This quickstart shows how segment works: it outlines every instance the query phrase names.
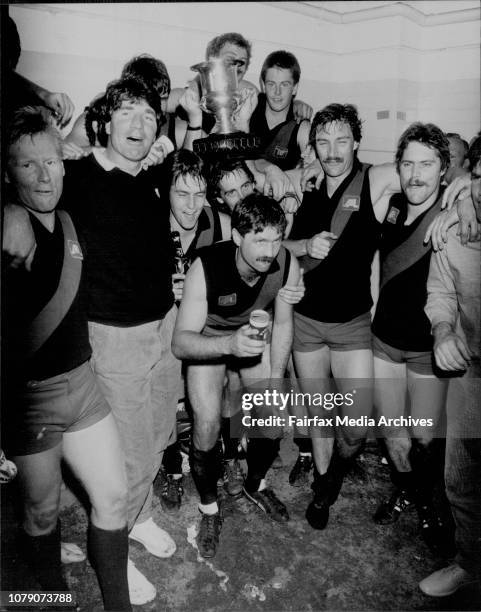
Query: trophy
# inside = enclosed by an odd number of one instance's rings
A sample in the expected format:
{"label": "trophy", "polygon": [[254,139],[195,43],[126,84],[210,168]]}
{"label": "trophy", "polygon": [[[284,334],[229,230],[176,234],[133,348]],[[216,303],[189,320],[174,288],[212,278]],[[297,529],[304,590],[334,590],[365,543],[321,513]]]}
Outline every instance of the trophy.
{"label": "trophy", "polygon": [[237,75],[235,63],[224,58],[211,57],[208,61],[201,62],[191,67],[191,70],[199,72],[202,95],[200,105],[203,111],[215,115],[216,123],[209,136],[195,141],[193,145],[194,152],[200,155],[214,156],[219,154],[225,157],[254,157],[260,145],[260,137],[236,130],[233,125],[233,116],[241,104],[241,97],[238,91]]}

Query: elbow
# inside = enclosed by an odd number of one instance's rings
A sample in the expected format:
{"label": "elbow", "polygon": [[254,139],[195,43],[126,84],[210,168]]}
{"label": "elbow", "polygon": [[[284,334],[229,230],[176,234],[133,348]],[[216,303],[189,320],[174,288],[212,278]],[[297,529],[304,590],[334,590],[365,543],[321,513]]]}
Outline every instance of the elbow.
{"label": "elbow", "polygon": [[185,355],[182,341],[181,334],[177,333],[174,333],[171,344],[171,349],[173,354],[176,358],[180,360],[185,358]]}

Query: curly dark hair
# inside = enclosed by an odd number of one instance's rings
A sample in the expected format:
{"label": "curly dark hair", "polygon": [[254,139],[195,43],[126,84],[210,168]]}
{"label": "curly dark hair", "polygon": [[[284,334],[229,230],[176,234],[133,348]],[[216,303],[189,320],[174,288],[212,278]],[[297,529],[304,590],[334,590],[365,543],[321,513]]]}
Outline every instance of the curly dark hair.
{"label": "curly dark hair", "polygon": [[134,78],[142,80],[149,87],[158,93],[160,97],[168,97],[171,90],[171,81],[165,64],[160,60],[148,54],[142,54],[134,57],[125,64],[121,74],[121,78]]}
{"label": "curly dark hair", "polygon": [[132,101],[130,102],[142,101],[146,102],[154,111],[157,119],[157,127],[156,136],[158,136],[161,127],[165,120],[164,114],[161,107],[161,99],[158,93],[141,80],[131,77],[120,79],[110,82],[105,93],[105,107],[104,109],[105,115],[104,119],[107,124],[110,120],[113,112],[119,109],[124,101]]}
{"label": "curly dark hair", "polygon": [[266,227],[276,227],[283,236],[287,225],[287,221],[284,213],[280,205],[272,198],[254,192],[236,204],[232,213],[231,222],[232,229],[236,229],[242,237],[252,231],[255,233],[262,232]]}
{"label": "curly dark hair", "polygon": [[431,123],[427,123],[415,122],[406,129],[399,139],[395,156],[395,162],[397,170],[399,171],[400,164],[405,150],[410,142],[418,142],[436,151],[441,161],[441,170],[445,170],[449,167],[450,163],[449,142],[446,136],[439,127]]}
{"label": "curly dark hair", "polygon": [[354,105],[348,104],[332,103],[316,113],[313,119],[309,136],[309,141],[312,146],[315,142],[316,136],[319,127],[323,128],[327,125],[336,122],[348,124],[352,132],[354,141],[359,143],[362,136],[362,122],[358,115],[357,109]]}
{"label": "curly dark hair", "polygon": [[301,74],[300,66],[296,57],[290,52],[283,50],[279,50],[269,54],[264,61],[261,70],[261,79],[264,83],[267,69],[274,67],[291,70],[293,80],[295,85],[299,82]]}
{"label": "curly dark hair", "polygon": [[[88,139],[91,146],[95,146],[97,140],[102,147],[107,147],[108,136],[106,130],[106,124],[109,120],[106,109],[106,96],[104,94],[98,98],[85,108],[85,128]],[[96,129],[94,129],[93,123],[96,122]]]}

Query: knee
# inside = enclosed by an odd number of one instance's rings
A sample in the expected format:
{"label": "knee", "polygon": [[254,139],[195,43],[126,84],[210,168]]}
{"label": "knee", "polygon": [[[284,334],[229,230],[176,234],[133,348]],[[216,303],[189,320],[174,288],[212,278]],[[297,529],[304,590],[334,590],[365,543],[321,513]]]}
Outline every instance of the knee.
{"label": "knee", "polygon": [[58,506],[56,503],[40,504],[27,503],[25,509],[26,526],[26,531],[32,535],[41,535],[49,533],[55,528],[58,517]]}
{"label": "knee", "polygon": [[115,487],[109,487],[102,491],[101,494],[97,495],[91,500],[92,506],[92,514],[96,516],[96,522],[97,526],[105,528],[111,528],[119,525],[121,526],[125,523],[127,516],[127,507],[128,497],[127,486],[119,485]]}
{"label": "knee", "polygon": [[412,446],[411,439],[407,435],[404,437],[392,437],[392,435],[387,435],[385,439],[386,445],[388,449],[390,456],[399,456],[403,457],[407,459],[409,455]]}
{"label": "knee", "polygon": [[216,443],[220,433],[220,419],[207,421],[195,419],[194,424],[193,438],[195,447],[199,450],[204,451],[208,451],[212,449]]}

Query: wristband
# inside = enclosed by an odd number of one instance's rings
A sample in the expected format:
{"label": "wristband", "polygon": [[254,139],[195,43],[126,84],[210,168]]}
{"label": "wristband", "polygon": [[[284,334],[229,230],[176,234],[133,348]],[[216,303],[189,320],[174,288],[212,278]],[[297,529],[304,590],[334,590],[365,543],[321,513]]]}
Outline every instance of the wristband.
{"label": "wristband", "polygon": [[202,126],[192,126],[188,125],[187,127],[187,131],[197,131],[202,129]]}

